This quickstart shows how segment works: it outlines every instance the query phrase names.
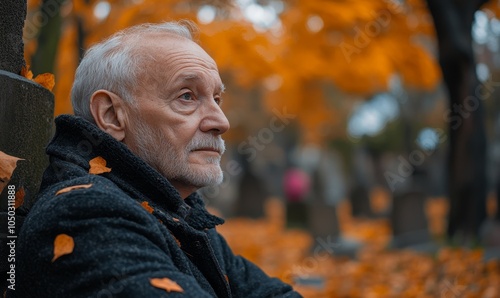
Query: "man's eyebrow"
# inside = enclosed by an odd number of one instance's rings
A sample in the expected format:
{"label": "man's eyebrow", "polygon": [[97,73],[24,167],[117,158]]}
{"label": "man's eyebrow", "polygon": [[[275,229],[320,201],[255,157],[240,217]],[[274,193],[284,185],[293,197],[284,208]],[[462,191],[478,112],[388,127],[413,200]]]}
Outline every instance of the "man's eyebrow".
{"label": "man's eyebrow", "polygon": [[[202,80],[200,76],[196,74],[189,74],[181,76],[181,80],[184,81],[197,81]],[[221,83],[220,87],[219,85],[220,91],[222,93],[224,92],[226,88],[224,84],[225,83]]]}

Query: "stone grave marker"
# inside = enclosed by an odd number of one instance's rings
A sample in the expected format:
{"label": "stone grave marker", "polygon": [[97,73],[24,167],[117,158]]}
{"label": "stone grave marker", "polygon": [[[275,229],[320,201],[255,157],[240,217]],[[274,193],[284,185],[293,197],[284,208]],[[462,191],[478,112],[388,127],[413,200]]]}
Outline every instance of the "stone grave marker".
{"label": "stone grave marker", "polygon": [[[40,184],[43,172],[48,163],[48,159],[45,153],[45,148],[52,134],[54,103],[53,93],[43,87],[19,75],[24,63],[23,27],[26,14],[26,0],[0,0],[0,151],[10,155],[24,159],[17,162],[17,167],[13,174],[7,187],[0,194],[0,263],[0,271],[4,277],[8,277],[7,273],[15,263],[8,261],[7,255],[11,252],[11,247],[6,244],[15,241],[26,213],[33,203]],[[8,189],[14,187],[16,192],[24,190],[24,204],[13,211],[8,205]],[[2,278],[0,282],[0,291],[2,295],[8,286],[7,278]],[[15,221],[11,221],[13,213],[15,213]]]}

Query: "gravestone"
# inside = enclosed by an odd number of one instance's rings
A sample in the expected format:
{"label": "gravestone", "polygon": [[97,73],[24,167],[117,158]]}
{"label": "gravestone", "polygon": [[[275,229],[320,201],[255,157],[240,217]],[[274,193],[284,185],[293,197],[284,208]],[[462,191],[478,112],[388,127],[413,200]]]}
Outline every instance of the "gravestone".
{"label": "gravestone", "polygon": [[332,194],[326,191],[329,179],[321,169],[322,161],[312,175],[312,181],[311,194],[308,202],[307,215],[308,220],[307,225],[310,232],[314,239],[314,242],[311,248],[311,253],[322,251],[331,255],[344,256],[355,258],[361,246],[360,242],[342,236],[339,224],[336,205],[332,203],[335,201],[328,197]]}
{"label": "gravestone", "polygon": [[425,212],[425,204],[427,196],[424,190],[426,185],[427,178],[424,172],[420,170],[415,170],[412,176],[408,177],[398,190],[393,195],[391,215],[390,220],[393,236],[391,243],[391,247],[396,248],[412,248],[424,250],[433,250],[430,234],[428,228],[427,218]]}
{"label": "gravestone", "polygon": [[369,189],[365,186],[359,184],[352,187],[349,194],[349,198],[351,205],[351,213],[353,217],[372,217],[373,213],[371,209]]}
{"label": "gravestone", "polygon": [[341,174],[339,162],[332,153],[323,148],[306,148],[296,156],[301,157],[294,160],[298,167],[288,169],[284,176],[284,188],[287,201],[287,228],[301,228],[306,230],[310,233],[314,240],[310,248],[312,255],[320,252],[332,255],[339,255],[351,257],[355,257],[360,247],[360,243],[342,236],[337,213],[337,206],[342,200],[345,195]]}
{"label": "gravestone", "polygon": [[309,228],[312,234],[315,239],[329,237],[336,239],[340,236],[340,232],[337,214],[336,206],[328,203],[328,199],[326,196],[324,179],[321,175],[318,168],[312,175],[312,183],[311,196],[309,210]]}
{"label": "gravestone", "polygon": [[252,218],[261,218],[265,216],[264,205],[270,194],[267,190],[262,180],[251,171],[249,167],[246,167],[240,182],[239,193],[235,207],[234,215],[237,216]]}
{"label": "gravestone", "polygon": [[374,165],[372,157],[365,147],[356,147],[353,153],[352,172],[352,184],[349,193],[349,200],[351,204],[351,213],[353,217],[372,217],[373,213],[371,209],[370,198],[370,190],[373,184],[374,174]]}
{"label": "gravestone", "polygon": [[393,233],[393,245],[397,247],[405,247],[416,244],[428,242],[430,238],[428,230],[427,220],[424,211],[426,196],[425,194],[419,191],[410,191],[412,192],[402,193],[394,196],[393,201],[393,207],[390,218],[391,225]]}
{"label": "gravestone", "polygon": [[[24,204],[15,210],[15,221],[11,221],[12,209],[8,213],[7,195],[9,187],[5,187],[0,196],[0,257],[1,261],[0,271],[4,278],[15,263],[8,260],[7,255],[12,251],[7,243],[15,242],[26,213],[33,203],[39,188],[42,174],[48,162],[45,152],[45,147],[49,140],[52,133],[54,102],[53,94],[41,86],[19,75],[21,68],[25,65],[22,39],[24,21],[26,14],[26,0],[0,0],[0,150],[7,154],[24,159],[18,163],[9,183],[17,191],[24,189]],[[7,277],[0,280],[0,293],[3,294],[8,285]],[[15,233],[10,233],[11,229]]]}

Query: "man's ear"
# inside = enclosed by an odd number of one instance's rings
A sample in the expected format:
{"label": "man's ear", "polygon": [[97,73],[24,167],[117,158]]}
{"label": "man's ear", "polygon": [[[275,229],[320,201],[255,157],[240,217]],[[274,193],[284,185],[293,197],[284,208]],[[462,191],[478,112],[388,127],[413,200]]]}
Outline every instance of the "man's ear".
{"label": "man's ear", "polygon": [[125,138],[126,126],[126,107],[123,100],[117,94],[104,90],[98,90],[92,94],[90,101],[90,110],[97,126],[102,130],[106,132],[120,142]]}

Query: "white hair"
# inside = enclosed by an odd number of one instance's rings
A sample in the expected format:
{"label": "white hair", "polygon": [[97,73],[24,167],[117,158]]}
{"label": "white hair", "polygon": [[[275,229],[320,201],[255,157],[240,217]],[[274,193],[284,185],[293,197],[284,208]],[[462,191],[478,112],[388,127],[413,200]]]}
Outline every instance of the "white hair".
{"label": "white hair", "polygon": [[90,109],[90,98],[95,91],[102,89],[115,93],[127,102],[134,104],[134,94],[141,85],[139,78],[146,59],[152,59],[140,50],[142,37],[147,34],[172,34],[193,40],[192,32],[196,32],[196,26],[191,21],[181,21],[179,22],[168,22],[155,24],[147,23],[131,27],[116,33],[107,39],[92,46],[85,54],[76,71],[75,78],[71,92],[71,101],[73,106],[74,114],[94,122]]}

